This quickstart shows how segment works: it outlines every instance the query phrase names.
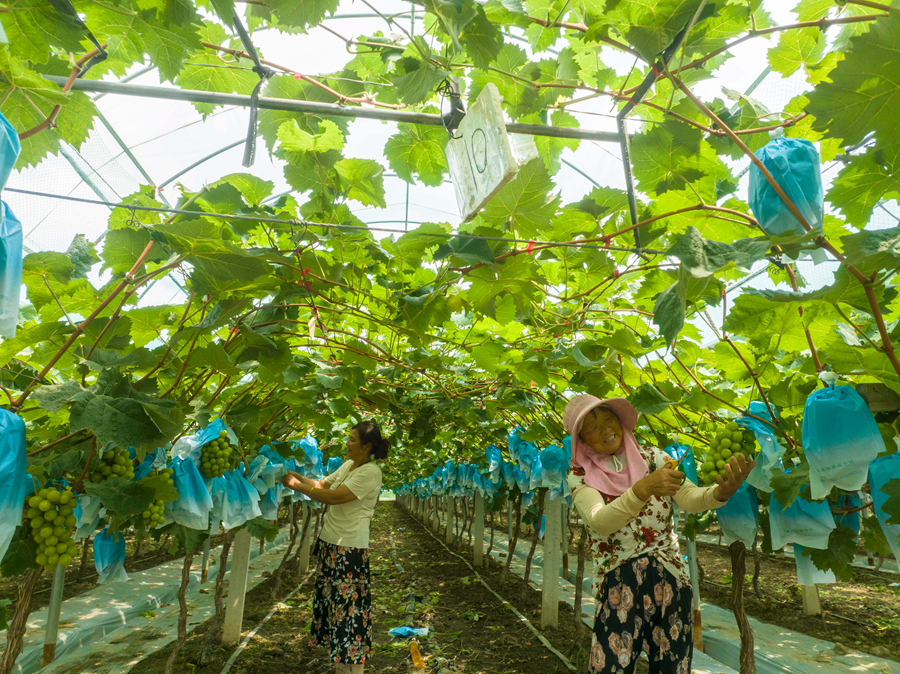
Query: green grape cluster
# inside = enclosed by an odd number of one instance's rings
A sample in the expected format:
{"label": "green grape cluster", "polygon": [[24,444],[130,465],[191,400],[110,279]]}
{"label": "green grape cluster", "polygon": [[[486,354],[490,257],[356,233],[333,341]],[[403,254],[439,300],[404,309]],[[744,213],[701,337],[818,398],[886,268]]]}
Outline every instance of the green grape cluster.
{"label": "green grape cluster", "polygon": [[142,517],[147,528],[155,528],[162,525],[164,522],[164,502],[160,499],[155,499],[151,505],[142,513]]}
{"label": "green grape cluster", "polygon": [[27,517],[33,533],[33,537],[38,545],[37,563],[48,571],[52,571],[59,565],[64,567],[69,565],[77,554],[77,549],[72,537],[77,521],[74,515],[75,499],[71,487],[63,489],[44,488],[27,500]]}
{"label": "green grape cluster", "polygon": [[211,478],[223,476],[226,471],[232,467],[232,453],[234,448],[229,442],[227,436],[227,432],[223,430],[219,437],[205,444],[201,451],[201,472],[204,477]]}
{"label": "green grape cluster", "polygon": [[133,479],[135,474],[133,462],[127,449],[122,449],[117,447],[106,450],[101,456],[100,466],[91,473],[91,481],[94,483],[99,483],[107,479],[120,476]]}
{"label": "green grape cluster", "polygon": [[744,430],[735,422],[729,422],[715,437],[710,444],[706,459],[701,465],[699,476],[701,482],[708,485],[713,485],[717,483],[717,474],[726,479],[725,466],[734,454],[742,453],[749,458],[756,450],[756,441],[752,432]]}

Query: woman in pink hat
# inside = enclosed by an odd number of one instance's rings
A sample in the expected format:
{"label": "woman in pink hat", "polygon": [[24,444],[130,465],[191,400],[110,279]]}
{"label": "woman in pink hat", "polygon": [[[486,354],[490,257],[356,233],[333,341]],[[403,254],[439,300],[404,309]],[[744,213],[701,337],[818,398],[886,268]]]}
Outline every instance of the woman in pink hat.
{"label": "woman in pink hat", "polygon": [[572,463],[567,479],[577,511],[589,528],[592,554],[595,560],[594,594],[597,601],[592,643],[591,668],[595,674],[633,674],[641,649],[648,651],[651,674],[690,674],[693,645],[690,583],[673,526],[673,500],[682,510],[694,513],[721,507],[736,491],[755,464],[740,454],[732,457],[717,485],[703,489],[686,480],[682,472],[665,466],[670,457],[656,448],[639,447],[633,434],[639,414],[625,398],[600,399],[590,395],[577,395],[568,402],[564,414],[564,425],[572,439]]}

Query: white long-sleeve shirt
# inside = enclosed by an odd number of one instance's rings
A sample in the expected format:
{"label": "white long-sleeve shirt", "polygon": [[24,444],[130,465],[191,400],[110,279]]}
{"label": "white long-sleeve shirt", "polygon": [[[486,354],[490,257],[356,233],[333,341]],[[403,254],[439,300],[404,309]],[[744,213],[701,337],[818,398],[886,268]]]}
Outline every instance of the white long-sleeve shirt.
{"label": "white long-sleeve shirt", "polygon": [[[645,554],[654,555],[680,581],[686,584],[690,581],[680,553],[678,538],[673,525],[673,499],[683,511],[695,513],[720,507],[726,502],[717,500],[714,495],[715,487],[701,488],[686,480],[674,497],[651,497],[647,502],[638,498],[631,487],[618,498],[608,499],[597,490],[583,483],[583,471],[576,469],[568,471],[567,478],[575,507],[589,528],[592,553],[595,559],[595,593],[605,575],[626,561]],[[660,450],[653,448],[638,448],[652,470],[663,468],[670,457]]]}

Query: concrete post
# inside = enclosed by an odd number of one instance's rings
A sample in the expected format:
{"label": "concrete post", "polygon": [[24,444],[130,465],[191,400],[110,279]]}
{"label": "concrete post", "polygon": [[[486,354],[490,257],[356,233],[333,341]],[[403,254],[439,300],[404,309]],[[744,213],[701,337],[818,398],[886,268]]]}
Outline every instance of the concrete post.
{"label": "concrete post", "polygon": [[42,666],[46,666],[54,661],[57,642],[59,620],[65,582],[65,567],[59,565],[55,568],[52,584],[43,649]]}
{"label": "concrete post", "polygon": [[483,566],[484,542],[484,531],[485,525],[484,508],[485,504],[483,495],[477,489],[474,496],[473,545],[473,563],[476,568]]}
{"label": "concrete post", "polygon": [[234,540],[234,549],[229,581],[223,632],[223,644],[234,646],[240,641],[249,563],[251,542],[251,536],[248,528],[242,528],[236,534]]}
{"label": "concrete post", "polygon": [[550,499],[548,493],[545,504],[545,522],[543,548],[542,608],[541,617],[541,628],[549,627],[556,628],[558,624],[559,582],[560,547],[561,499]]}
{"label": "concrete post", "polygon": [[445,528],[446,528],[445,535],[445,542],[449,544],[453,541],[455,515],[453,502],[451,497],[448,494],[445,498],[445,511],[446,515]]}
{"label": "concrete post", "polygon": [[801,585],[802,606],[804,615],[818,615],[822,612],[818,589],[816,585]]}

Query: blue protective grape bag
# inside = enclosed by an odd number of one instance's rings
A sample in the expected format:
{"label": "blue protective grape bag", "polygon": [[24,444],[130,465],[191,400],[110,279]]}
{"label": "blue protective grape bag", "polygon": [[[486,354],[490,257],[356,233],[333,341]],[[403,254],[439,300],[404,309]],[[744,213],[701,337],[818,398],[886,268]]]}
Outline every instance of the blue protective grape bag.
{"label": "blue protective grape bag", "polygon": [[757,492],[753,486],[744,482],[726,504],[716,510],[716,515],[725,539],[728,544],[735,541],[742,541],[747,548],[751,547],[757,534],[759,518],[759,506]]}
{"label": "blue protective grape bag", "polygon": [[889,497],[883,490],[888,482],[900,480],[900,452],[877,458],[869,465],[869,482],[871,495],[875,509],[875,513],[887,539],[889,545],[896,559],[900,562],[900,524],[887,524],[890,517],[885,511],[884,507]]}
{"label": "blue protective grape bag", "polygon": [[104,529],[96,534],[93,541],[94,564],[99,576],[98,584],[108,584],[128,581],[128,576],[124,568],[124,562],[126,554],[126,546],[124,535],[120,533],[114,536],[109,534],[108,529]]}
{"label": "blue protective grape bag", "polygon": [[810,467],[810,487],[811,497],[817,500],[826,497],[834,487],[849,491],[858,491],[866,481],[869,464],[877,455],[886,451],[883,438],[875,420],[866,403],[851,385],[829,387],[815,391],[807,398],[803,418],[803,448]]}
{"label": "blue protective grape bag", "polygon": [[18,526],[22,522],[23,505],[29,480],[26,479],[26,429],[24,421],[17,415],[0,407],[0,560],[2,560]]}

